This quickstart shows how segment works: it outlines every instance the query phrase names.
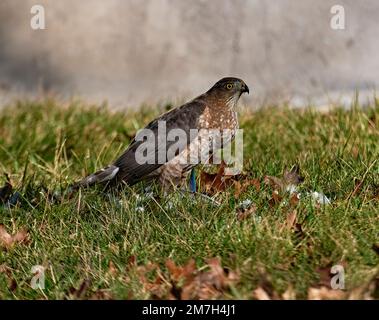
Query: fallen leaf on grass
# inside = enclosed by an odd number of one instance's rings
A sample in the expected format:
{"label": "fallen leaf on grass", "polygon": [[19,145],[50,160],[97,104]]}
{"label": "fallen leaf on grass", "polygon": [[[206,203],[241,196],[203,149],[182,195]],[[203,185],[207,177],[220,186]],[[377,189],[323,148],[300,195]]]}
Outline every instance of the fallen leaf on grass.
{"label": "fallen leaf on grass", "polygon": [[212,258],[207,260],[207,263],[210,269],[209,271],[202,274],[203,275],[202,279],[207,278],[208,282],[214,286],[219,290],[223,288],[227,287],[235,281],[239,279],[237,273],[229,271],[227,274],[221,264],[221,260],[218,258]]}
{"label": "fallen leaf on grass", "polygon": [[207,193],[214,194],[223,191],[227,190],[226,189],[234,184],[234,180],[232,177],[234,176],[225,176],[225,164],[226,163],[222,162],[217,173],[215,174],[210,174],[204,171],[201,172],[200,177],[201,185]]}
{"label": "fallen leaf on grass", "polygon": [[319,279],[317,285],[319,287],[330,287],[331,285],[331,280],[333,276],[333,275],[331,272],[332,264],[329,264],[328,266],[322,267],[317,268],[316,271],[318,273]]}
{"label": "fallen leaf on grass", "polygon": [[300,198],[300,194],[298,193],[293,193],[290,198],[290,204],[292,207],[296,207],[299,202]]}
{"label": "fallen leaf on grass", "polygon": [[259,287],[253,291],[253,298],[257,300],[271,300],[271,299],[268,294],[263,288]]}
{"label": "fallen leaf on grass", "polygon": [[196,269],[196,265],[194,260],[192,258],[184,267],[176,266],[175,263],[170,259],[169,258],[166,262],[166,267],[167,267],[171,277],[174,281],[178,282],[182,279],[186,279],[191,278]]}
{"label": "fallen leaf on grass", "polygon": [[110,290],[111,289],[98,289],[90,298],[90,300],[112,300],[113,298],[113,296]]}
{"label": "fallen leaf on grass", "polygon": [[17,288],[18,285],[17,284],[16,280],[14,279],[12,275],[11,268],[10,268],[5,264],[1,264],[0,267],[0,273],[4,273],[7,279],[8,283],[8,289],[12,292],[14,292]]}
{"label": "fallen leaf on grass", "polygon": [[243,207],[237,210],[237,220],[241,221],[246,219],[252,216],[256,213],[257,209],[257,206],[254,204],[249,204],[251,205],[247,207]]}
{"label": "fallen leaf on grass", "polygon": [[239,198],[241,194],[247,190],[250,186],[254,186],[255,190],[259,192],[261,187],[259,179],[251,179],[246,176],[241,174],[235,175],[226,175],[225,173],[226,163],[222,162],[216,174],[211,174],[204,171],[201,172],[200,177],[201,185],[205,192],[211,194],[215,194],[224,191],[230,187],[235,186],[235,198]]}
{"label": "fallen leaf on grass", "polygon": [[349,300],[378,300],[379,298],[379,273],[375,275],[365,283],[362,285],[351,290],[350,291],[348,297]]}
{"label": "fallen leaf on grass", "polygon": [[340,290],[330,289],[329,288],[322,286],[324,287],[316,288],[309,288],[308,291],[308,299],[311,300],[341,300],[346,298],[346,294],[345,292]]}
{"label": "fallen leaf on grass", "polygon": [[230,270],[226,270],[221,266],[221,262],[219,258],[212,258],[207,260],[207,263],[210,270],[199,273],[194,281],[198,283],[195,297],[201,299],[212,299],[219,298],[223,295],[224,291],[228,290],[232,286],[239,280],[239,273]]}
{"label": "fallen leaf on grass", "polygon": [[10,235],[6,230],[4,225],[0,224],[0,247],[4,247],[4,248],[8,249],[14,246],[15,244],[24,242],[27,239],[28,235],[27,231],[23,229],[19,230],[14,236]]}
{"label": "fallen leaf on grass", "polygon": [[78,289],[71,287],[69,290],[69,295],[74,298],[76,299],[80,299],[84,298],[87,292],[87,291],[91,285],[91,283],[92,283],[90,279],[83,280],[83,281]]}
{"label": "fallen leaf on grass", "polygon": [[118,273],[118,270],[112,261],[110,261],[109,264],[107,274],[111,276],[111,277],[115,277]]}
{"label": "fallen leaf on grass", "polygon": [[264,267],[260,267],[258,271],[259,277],[259,282],[256,289],[253,292],[253,298],[259,300],[278,300],[281,298],[275,290],[272,281],[272,277],[268,274],[266,272]]}
{"label": "fallen leaf on grass", "polygon": [[212,258],[207,261],[209,271],[196,272],[196,269],[194,260],[190,260],[184,267],[177,267],[170,259],[165,263],[169,270],[171,282],[173,287],[177,293],[177,297],[184,300],[193,299],[207,299],[219,297],[223,290],[229,287],[229,285],[238,279],[237,274],[231,271],[227,275],[221,265],[220,259],[216,258]]}
{"label": "fallen leaf on grass", "polygon": [[[140,266],[136,267],[140,282],[144,288],[153,298],[160,299],[179,299],[183,300],[196,299],[214,299],[219,298],[235,283],[239,280],[239,273],[225,269],[221,266],[221,262],[219,258],[213,258],[208,260],[204,270],[197,269],[193,259],[183,266],[178,266],[170,259],[166,260],[167,276],[155,263],[150,266]],[[155,271],[155,276],[152,281],[147,275],[151,271]]]}
{"label": "fallen leaf on grass", "polygon": [[[160,299],[169,298],[167,293],[169,285],[164,280],[161,275],[161,271],[158,265],[154,263],[149,263],[145,265],[138,266],[135,261],[132,265],[131,263],[128,268],[130,271],[134,269],[144,290],[149,293],[155,299]],[[147,274],[155,272],[156,276],[152,282]]]}
{"label": "fallen leaf on grass", "polygon": [[282,294],[282,299],[285,300],[296,300],[296,293],[292,285],[289,285],[289,286],[286,291]]}
{"label": "fallen leaf on grass", "polygon": [[234,183],[235,187],[235,198],[239,198],[240,196],[248,187],[253,186],[255,187],[256,192],[259,192],[261,188],[260,183],[261,182],[257,179],[247,179],[241,182],[239,181],[235,181]]}
{"label": "fallen leaf on grass", "polygon": [[295,227],[296,225],[297,212],[298,211],[294,210],[287,215],[286,226],[288,230],[289,230]]}
{"label": "fallen leaf on grass", "polygon": [[269,203],[270,207],[273,207],[279,204],[280,204],[283,199],[284,198],[280,196],[278,191],[276,190],[275,189],[272,193],[271,200],[270,198]]}
{"label": "fallen leaf on grass", "polygon": [[132,256],[129,256],[127,263],[127,268],[134,267],[137,265],[137,259],[135,255],[130,255]]}

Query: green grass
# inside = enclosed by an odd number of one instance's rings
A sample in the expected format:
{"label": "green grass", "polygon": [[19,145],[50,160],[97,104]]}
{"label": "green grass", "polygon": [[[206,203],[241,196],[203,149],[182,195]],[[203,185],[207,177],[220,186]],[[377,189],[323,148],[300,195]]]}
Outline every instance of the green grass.
{"label": "green grass", "polygon": [[[24,227],[29,231],[29,242],[18,244],[7,250],[0,250],[0,264],[9,271],[0,272],[0,299],[58,299],[74,297],[70,292],[80,287],[84,280],[91,280],[81,297],[89,298],[100,289],[116,299],[152,298],[152,294],[140,280],[137,271],[127,266],[134,255],[139,266],[156,263],[167,280],[168,272],[165,263],[170,257],[177,265],[185,265],[190,258],[195,259],[197,268],[202,269],[209,258],[220,257],[223,267],[240,273],[240,279],[230,288],[225,289],[219,297],[235,299],[252,299],[255,287],[269,284],[271,294],[279,297],[291,284],[298,298],[307,298],[308,288],[317,286],[320,280],[318,269],[341,263],[345,266],[347,292],[368,285],[379,272],[379,256],[372,247],[379,242],[379,106],[373,106],[364,110],[355,106],[350,110],[337,109],[327,114],[321,114],[311,110],[297,111],[271,108],[252,113],[241,114],[241,126],[244,130],[244,172],[261,181],[261,190],[250,187],[236,200],[232,188],[218,195],[221,205],[216,206],[203,199],[186,196],[177,192],[154,200],[144,197],[143,185],[127,188],[119,195],[104,195],[97,189],[83,190],[72,198],[62,197],[54,203],[49,200],[49,194],[63,192],[69,184],[111,162],[127,146],[131,135],[164,110],[160,107],[150,108],[146,107],[136,112],[110,112],[106,107],[86,106],[76,102],[66,107],[54,101],[22,102],[0,111],[0,186],[6,183],[2,173],[8,173],[14,188],[22,194],[21,202],[12,208],[0,207],[0,221],[11,234]],[[328,206],[319,206],[305,196],[296,206],[297,220],[302,226],[302,233],[284,228],[289,210],[287,203],[290,197],[285,194],[283,202],[273,206],[269,204],[273,190],[262,182],[267,175],[280,177],[285,169],[298,164],[305,179],[300,188],[303,194],[310,191],[322,192],[333,202]],[[30,288],[31,268],[35,265],[44,265],[46,269],[46,287],[43,291]],[[239,204],[248,198],[257,205],[257,213],[243,221],[236,220],[236,210]],[[357,179],[362,181],[361,191],[353,193]],[[108,270],[111,262],[116,270]]]}

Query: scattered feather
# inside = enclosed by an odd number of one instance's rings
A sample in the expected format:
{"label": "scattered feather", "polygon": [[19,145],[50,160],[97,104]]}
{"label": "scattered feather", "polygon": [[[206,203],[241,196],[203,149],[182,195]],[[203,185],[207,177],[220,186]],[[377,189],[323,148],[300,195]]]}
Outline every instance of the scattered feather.
{"label": "scattered feather", "polygon": [[313,200],[317,203],[323,205],[330,205],[331,203],[331,202],[323,193],[319,192],[311,192],[310,195]]}

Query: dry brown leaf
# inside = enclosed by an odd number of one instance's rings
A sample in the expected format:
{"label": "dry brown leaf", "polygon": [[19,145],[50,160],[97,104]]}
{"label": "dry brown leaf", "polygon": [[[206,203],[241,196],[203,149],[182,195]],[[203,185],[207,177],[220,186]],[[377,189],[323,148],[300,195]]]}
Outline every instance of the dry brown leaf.
{"label": "dry brown leaf", "polygon": [[378,300],[379,298],[379,275],[377,275],[372,278],[369,282],[351,290],[348,295],[348,299],[351,300]]}
{"label": "dry brown leaf", "polygon": [[235,183],[235,192],[234,196],[237,200],[239,198],[243,191],[243,188],[241,182],[237,181]]}
{"label": "dry brown leaf", "polygon": [[290,204],[292,207],[296,207],[299,202],[299,194],[297,193],[293,193],[290,198]]}
{"label": "dry brown leaf", "polygon": [[[164,299],[173,298],[169,294],[169,285],[168,281],[164,281],[161,270],[157,264],[149,262],[147,265],[138,266],[136,263],[136,259],[134,255],[128,269],[135,271],[144,290],[150,293],[153,298],[158,299]],[[153,272],[155,273],[155,277],[153,281],[150,280],[148,274]]]}
{"label": "dry brown leaf", "polygon": [[298,211],[294,210],[287,215],[286,226],[288,230],[289,230],[295,227],[296,226],[297,212]]}
{"label": "dry brown leaf", "polygon": [[184,267],[176,266],[176,264],[170,259],[169,258],[166,262],[166,267],[168,268],[170,275],[171,279],[179,283],[179,282],[185,280],[183,281],[187,282],[193,278],[193,275],[196,269],[196,265],[194,259],[191,259]]}
{"label": "dry brown leaf", "polygon": [[360,150],[356,145],[352,147],[350,152],[351,152],[352,155],[354,159],[357,159],[360,153]]}
{"label": "dry brown leaf", "polygon": [[287,289],[282,295],[283,300],[296,300],[296,293],[292,285],[289,285],[289,287]]}
{"label": "dry brown leaf", "polygon": [[118,270],[112,261],[110,261],[109,264],[108,268],[108,272],[107,272],[111,277],[115,277],[118,273]]}
{"label": "dry brown leaf", "polygon": [[243,192],[245,192],[248,187],[253,186],[255,187],[256,192],[259,192],[261,187],[260,185],[260,181],[257,179],[246,179],[242,181],[236,181],[234,182],[235,190],[235,198],[238,199]]}
{"label": "dry brown leaf", "polygon": [[[196,299],[215,299],[221,297],[224,291],[239,280],[239,272],[224,270],[221,265],[220,259],[215,258],[207,260],[207,270],[201,271],[197,270],[195,262],[192,258],[189,262],[183,266],[177,266],[170,258],[165,263],[168,273],[168,278],[161,270],[157,264],[149,264],[146,266],[135,266],[135,270],[139,278],[141,284],[146,292],[150,293],[151,297],[155,299],[179,299],[183,300]],[[154,270],[156,273],[155,279],[151,280],[151,276],[147,278],[147,273]]]}
{"label": "dry brown leaf", "polygon": [[111,289],[98,289],[90,298],[90,300],[112,300],[113,298],[112,294],[110,290]]}
{"label": "dry brown leaf", "polygon": [[201,273],[197,276],[195,280],[199,283],[197,295],[199,299],[210,299],[219,298],[225,290],[226,290],[236,283],[239,279],[239,272],[235,272],[231,271],[226,272],[222,266],[220,258],[212,258],[207,260],[207,263],[210,269],[209,271],[205,271]]}
{"label": "dry brown leaf", "polygon": [[317,268],[316,271],[317,272],[319,276],[319,280],[317,284],[318,286],[323,287],[330,287],[332,276],[333,278],[333,274],[331,272],[332,264],[328,264],[327,266]]}
{"label": "dry brown leaf", "polygon": [[71,287],[68,292],[70,296],[76,299],[80,299],[84,298],[88,290],[92,283],[90,279],[85,279],[81,284],[77,290],[75,287]]}
{"label": "dry brown leaf", "polygon": [[272,189],[276,190],[280,190],[282,187],[282,183],[281,179],[273,176],[265,176],[264,179],[264,183],[269,186],[271,186]]}
{"label": "dry brown leaf", "polygon": [[347,299],[350,300],[372,300],[375,298],[371,295],[372,293],[366,285],[356,288],[352,289],[349,293]]}
{"label": "dry brown leaf", "polygon": [[127,267],[132,267],[136,266],[137,263],[136,262],[137,260],[135,255],[132,255],[128,258]]}
{"label": "dry brown leaf", "polygon": [[181,270],[182,274],[185,278],[184,283],[180,291],[180,298],[184,300],[193,299],[212,299],[220,297],[225,289],[226,290],[232,285],[239,280],[239,273],[231,271],[227,272],[222,268],[220,258],[212,258],[207,260],[208,270],[196,273],[196,270],[194,260],[192,260]]}
{"label": "dry brown leaf", "polygon": [[4,273],[8,274],[6,273],[10,272],[11,269],[4,263],[0,265],[0,273]]}
{"label": "dry brown leaf", "polygon": [[219,192],[225,191],[226,189],[234,184],[234,176],[225,176],[225,166],[226,166],[224,162],[222,162],[217,173],[215,174],[210,174],[206,172],[202,171],[200,175],[201,186],[204,188],[205,192],[209,193],[210,194],[215,194]]}
{"label": "dry brown leaf", "polygon": [[228,279],[225,275],[224,270],[221,265],[221,262],[219,258],[212,258],[207,261],[209,268],[210,266],[210,270],[208,273],[210,279],[207,279],[219,290],[221,290],[226,284]]}
{"label": "dry brown leaf", "polygon": [[245,220],[250,217],[254,215],[255,214],[257,210],[257,206],[254,204],[253,204],[248,207],[249,208],[243,209],[245,208],[239,208],[241,209],[237,210],[237,220],[241,221]]}
{"label": "dry brown leaf", "polygon": [[211,174],[204,171],[200,172],[200,180],[203,191],[209,194],[213,195],[224,191],[230,187],[235,187],[235,192],[234,194],[235,198],[239,198],[241,194],[247,190],[249,186],[254,186],[255,190],[259,192],[261,188],[260,179],[253,179],[249,178],[245,175],[240,174],[236,175],[226,175],[225,172],[226,165],[223,161],[219,166],[219,168],[216,174]]}
{"label": "dry brown leaf", "polygon": [[271,199],[270,198],[269,203],[270,207],[273,207],[281,203],[281,202],[283,198],[279,195],[278,191],[274,190],[276,191],[273,191]]}
{"label": "dry brown leaf", "polygon": [[4,225],[0,224],[0,247],[4,247],[4,248],[8,249],[14,246],[15,244],[24,242],[27,239],[28,235],[27,231],[23,229],[20,230],[14,235],[13,236],[8,233]]}
{"label": "dry brown leaf", "polygon": [[153,282],[150,282],[145,279],[144,286],[145,290],[149,292],[154,298],[159,299],[169,298],[170,299],[177,299],[179,298],[174,291],[176,290],[173,290],[168,296],[169,289],[169,285],[161,276],[159,272],[157,272],[157,274]]}
{"label": "dry brown leaf", "polygon": [[250,185],[254,186],[257,192],[260,192],[261,188],[261,183],[259,179],[252,179],[250,180],[249,181]]}
{"label": "dry brown leaf", "polygon": [[344,291],[338,290],[330,289],[324,286],[323,287],[317,288],[309,288],[308,291],[308,299],[311,300],[339,300],[346,299],[346,294]]}
{"label": "dry brown leaf", "polygon": [[262,287],[257,287],[253,292],[253,298],[257,300],[271,300],[270,296],[268,294]]}
{"label": "dry brown leaf", "polygon": [[12,269],[9,267],[8,267],[5,263],[0,265],[0,273],[4,273],[7,279],[8,283],[8,289],[13,292],[17,289],[17,283],[15,279],[13,278],[12,273]]}

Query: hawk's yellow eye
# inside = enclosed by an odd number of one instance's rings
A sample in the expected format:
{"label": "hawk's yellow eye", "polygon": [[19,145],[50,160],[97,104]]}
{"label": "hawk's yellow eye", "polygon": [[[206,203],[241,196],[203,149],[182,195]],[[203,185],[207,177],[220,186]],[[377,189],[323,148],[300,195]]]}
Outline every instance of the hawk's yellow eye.
{"label": "hawk's yellow eye", "polygon": [[226,87],[229,91],[230,90],[233,88],[233,84],[230,83],[226,85]]}

